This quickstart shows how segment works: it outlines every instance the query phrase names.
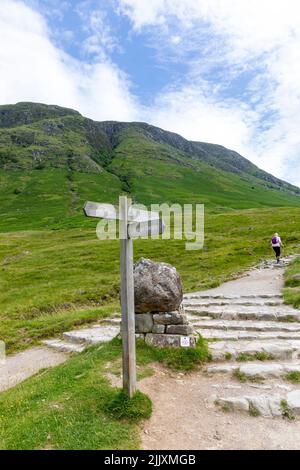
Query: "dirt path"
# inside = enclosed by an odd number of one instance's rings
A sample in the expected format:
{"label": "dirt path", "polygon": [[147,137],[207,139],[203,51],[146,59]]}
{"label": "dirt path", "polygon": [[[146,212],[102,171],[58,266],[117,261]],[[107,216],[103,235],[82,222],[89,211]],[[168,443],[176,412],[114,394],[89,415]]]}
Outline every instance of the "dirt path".
{"label": "dirt path", "polygon": [[[300,420],[288,421],[281,416],[268,418],[261,416],[254,417],[244,412],[233,413],[225,411],[215,406],[215,401],[217,394],[222,394],[232,396],[273,393],[280,394],[295,390],[295,386],[280,378],[270,378],[267,382],[257,383],[250,382],[242,383],[228,374],[209,376],[204,370],[191,374],[173,374],[159,367],[155,367],[156,371],[155,375],[142,381],[140,385],[141,389],[150,396],[153,402],[154,410],[152,417],[144,426],[142,430],[142,448],[156,450],[179,449],[193,450],[198,449],[300,449]],[[239,279],[227,283],[215,289],[200,293],[204,295],[244,296],[258,295],[279,295],[283,284],[284,268],[270,267],[266,269],[256,269]],[[267,363],[255,362],[251,363],[260,366]],[[237,340],[231,344],[238,344]]]}
{"label": "dirt path", "polygon": [[284,267],[274,267],[273,269],[267,268],[254,269],[244,274],[241,278],[225,283],[219,287],[201,292],[203,294],[213,294],[236,295],[245,295],[252,294],[256,295],[265,294],[279,294],[284,285]]}
{"label": "dirt path", "polygon": [[142,430],[142,448],[146,450],[205,450],[222,449],[226,450],[263,449],[300,449],[300,421],[287,421],[280,418],[272,418],[254,417],[244,414],[235,414],[218,411],[213,403],[212,396],[217,390],[213,386],[218,385],[223,388],[235,386],[229,381],[218,379],[218,383],[200,372],[192,375],[173,375],[165,370],[156,368],[156,373],[153,377],[143,380],[140,385],[141,390],[150,396],[153,402],[154,410],[152,417],[144,426]]}

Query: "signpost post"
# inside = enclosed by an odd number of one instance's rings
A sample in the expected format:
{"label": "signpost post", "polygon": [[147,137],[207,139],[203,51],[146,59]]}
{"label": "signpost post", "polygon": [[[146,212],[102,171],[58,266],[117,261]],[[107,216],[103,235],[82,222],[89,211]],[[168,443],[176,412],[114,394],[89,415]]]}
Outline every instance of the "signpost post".
{"label": "signpost post", "polygon": [[121,284],[120,288],[121,298],[122,323],[121,325],[123,353],[123,388],[131,398],[136,390],[136,362],[135,339],[135,319],[134,296],[133,259],[133,238],[162,234],[165,228],[163,223],[159,218],[159,214],[157,213],[140,210],[131,206],[131,200],[124,196],[119,197],[119,208],[117,211],[112,205],[92,202],[87,202],[84,207],[85,216],[108,219],[119,219],[120,257],[120,272]]}

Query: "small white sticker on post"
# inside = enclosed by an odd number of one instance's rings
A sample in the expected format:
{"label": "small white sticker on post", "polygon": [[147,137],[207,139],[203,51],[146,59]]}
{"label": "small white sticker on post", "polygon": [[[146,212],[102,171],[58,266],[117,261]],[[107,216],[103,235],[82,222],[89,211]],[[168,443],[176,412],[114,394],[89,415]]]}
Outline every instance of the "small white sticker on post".
{"label": "small white sticker on post", "polygon": [[182,336],[180,339],[181,348],[182,347],[190,347],[190,337],[186,336]]}

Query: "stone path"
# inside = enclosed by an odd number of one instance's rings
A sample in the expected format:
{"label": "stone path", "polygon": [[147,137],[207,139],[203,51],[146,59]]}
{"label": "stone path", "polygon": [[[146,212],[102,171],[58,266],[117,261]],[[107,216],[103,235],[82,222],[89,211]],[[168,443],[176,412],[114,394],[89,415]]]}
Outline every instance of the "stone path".
{"label": "stone path", "polygon": [[51,351],[47,348],[40,347],[36,347],[7,357],[5,361],[0,366],[0,392],[8,389],[14,386],[40,371],[42,369],[55,366],[65,361],[68,357],[67,355],[60,352]]}
{"label": "stone path", "polygon": [[42,342],[43,344],[58,351],[74,353],[81,352],[91,345],[108,342],[110,341],[120,333],[120,316],[116,315],[90,327],[62,333],[62,338],[46,340]]}
{"label": "stone path", "polygon": [[[217,288],[202,292],[185,295],[183,304],[190,322],[196,331],[209,340],[209,346],[212,357],[212,361],[206,369],[206,376],[214,393],[209,393],[208,401],[217,409],[240,412],[267,417],[285,416],[294,417],[300,413],[300,387],[287,381],[287,376],[300,379],[300,311],[284,305],[281,293],[284,269],[290,259],[285,259],[280,266],[271,263],[266,263],[258,269],[254,269],[241,278],[227,283]],[[115,315],[91,327],[63,333],[60,338],[43,341],[44,347],[30,349],[24,352],[7,358],[6,364],[1,366],[0,391],[13,386],[43,368],[56,365],[64,361],[69,357],[67,353],[81,352],[90,345],[109,341],[120,333],[120,317]]]}
{"label": "stone path", "polygon": [[[213,361],[206,371],[209,376],[213,376],[217,384],[221,374],[225,375],[234,383],[246,384],[241,389],[229,388],[230,392],[221,391],[213,396],[215,405],[227,411],[245,412],[266,417],[287,416],[291,418],[300,415],[300,311],[284,305],[280,291],[283,286],[283,277],[284,267],[290,261],[286,258],[280,266],[270,263],[250,272],[245,278],[229,283],[211,291],[185,295],[184,304],[189,319],[197,332],[210,341],[209,346]],[[260,393],[249,394],[249,383],[260,383]],[[288,381],[289,377],[299,382],[299,389]],[[240,391],[232,394],[232,390]]]}
{"label": "stone path", "polygon": [[8,389],[14,386],[40,371],[42,369],[55,366],[64,362],[70,357],[70,353],[77,353],[81,352],[89,346],[95,344],[107,342],[114,338],[120,331],[120,317],[116,315],[100,322],[96,325],[90,327],[63,333],[61,337],[43,341],[43,346],[31,348],[25,351],[11,355],[6,357],[5,361],[0,363],[0,392]]}

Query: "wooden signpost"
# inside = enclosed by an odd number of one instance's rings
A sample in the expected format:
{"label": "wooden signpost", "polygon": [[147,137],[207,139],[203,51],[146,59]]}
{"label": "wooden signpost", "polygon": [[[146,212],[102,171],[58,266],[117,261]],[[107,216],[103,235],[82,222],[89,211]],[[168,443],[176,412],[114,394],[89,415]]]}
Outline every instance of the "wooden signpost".
{"label": "wooden signpost", "polygon": [[87,202],[84,207],[85,216],[108,219],[119,219],[119,225],[120,252],[121,298],[122,324],[123,366],[123,388],[131,398],[136,390],[136,363],[135,340],[135,318],[134,295],[133,262],[133,239],[146,236],[157,235],[163,233],[165,227],[158,213],[141,210],[132,206],[130,199],[122,195],[119,199],[119,208],[117,209],[108,204],[103,204],[92,202]]}

